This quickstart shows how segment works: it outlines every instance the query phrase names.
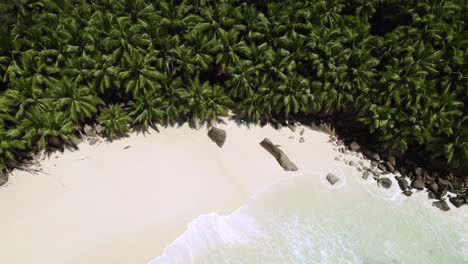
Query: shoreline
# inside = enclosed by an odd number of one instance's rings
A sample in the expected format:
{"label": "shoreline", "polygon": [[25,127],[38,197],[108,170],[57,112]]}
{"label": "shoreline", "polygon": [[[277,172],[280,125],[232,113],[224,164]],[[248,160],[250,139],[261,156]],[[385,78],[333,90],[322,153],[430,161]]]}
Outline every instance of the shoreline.
{"label": "shoreline", "polygon": [[[299,142],[300,127],[293,131],[287,127],[277,130],[269,126],[263,127],[252,125],[248,128],[228,119],[225,124],[215,125],[227,131],[227,142],[221,149],[208,138],[206,126],[195,130],[187,126],[160,128],[158,133],[153,132],[146,135],[133,133],[127,138],[112,142],[101,142],[94,145],[82,143],[78,151],[67,151],[63,154],[52,155],[40,163],[46,173],[35,175],[22,171],[15,171],[8,184],[0,188],[0,208],[6,216],[0,219],[0,225],[6,229],[7,243],[0,244],[8,253],[0,258],[0,262],[11,263],[30,263],[27,258],[36,261],[42,257],[52,263],[107,263],[146,262],[158,255],[187,228],[187,224],[197,217],[208,213],[229,214],[272,186],[308,171],[324,176],[329,172],[341,173],[355,169],[333,159],[338,155],[329,139],[329,135],[305,127],[304,143]],[[299,168],[299,172],[285,172],[273,157],[258,144],[265,137],[269,138],[283,150]],[[30,251],[22,254],[24,262],[12,262],[26,246]],[[325,185],[320,191],[329,192]],[[340,189],[339,184],[331,189]],[[352,193],[361,190],[348,190]],[[66,240],[70,245],[63,245]],[[50,257],[58,258],[55,262]]]}

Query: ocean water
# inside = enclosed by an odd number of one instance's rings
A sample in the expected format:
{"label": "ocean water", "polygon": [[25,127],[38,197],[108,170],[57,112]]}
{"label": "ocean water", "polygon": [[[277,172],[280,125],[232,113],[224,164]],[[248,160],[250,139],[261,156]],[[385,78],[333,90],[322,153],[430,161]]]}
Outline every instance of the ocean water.
{"label": "ocean water", "polygon": [[176,263],[358,263],[445,263],[449,264],[468,263],[468,212],[466,208],[446,213],[432,207],[423,193],[409,199],[400,195],[398,189],[384,191],[376,187],[374,183],[368,184],[354,180],[336,188],[326,188],[321,175],[302,175],[275,184],[263,192],[253,197],[232,214],[225,216],[214,213],[200,216],[189,224],[187,230],[176,240],[165,249],[162,255],[153,260],[149,264]]}

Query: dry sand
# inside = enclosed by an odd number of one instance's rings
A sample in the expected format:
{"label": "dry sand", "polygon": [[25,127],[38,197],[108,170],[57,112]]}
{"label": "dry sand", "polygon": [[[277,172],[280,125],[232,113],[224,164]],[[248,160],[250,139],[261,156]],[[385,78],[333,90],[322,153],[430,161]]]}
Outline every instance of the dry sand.
{"label": "dry sand", "polygon": [[[341,175],[350,173],[354,169],[333,159],[340,153],[334,151],[328,135],[306,128],[304,133],[305,143],[299,143],[301,126],[294,133],[287,127],[277,130],[269,126],[264,127],[240,125],[226,119],[227,124],[216,125],[227,131],[227,139],[222,149],[207,137],[208,128],[190,129],[186,123],[181,127],[161,128],[146,135],[133,133],[127,138],[110,143],[102,142],[92,146],[86,143],[79,144],[79,151],[55,154],[41,162],[43,172],[35,174],[23,171],[15,171],[8,184],[0,188],[0,253],[0,263],[19,264],[41,263],[56,264],[146,263],[162,253],[165,247],[183,233],[189,223],[199,215],[213,212],[228,214],[240,206],[250,197],[275,182],[305,172],[322,175],[323,190],[338,188],[347,182],[344,178],[332,188],[325,180],[325,176],[329,171]],[[298,172],[285,172],[268,152],[258,145],[266,136],[282,149],[299,168]],[[387,192],[374,187],[374,192]],[[392,189],[398,189],[397,185],[393,184]],[[369,183],[376,184],[370,178]],[[314,188],[317,192],[322,188]]]}

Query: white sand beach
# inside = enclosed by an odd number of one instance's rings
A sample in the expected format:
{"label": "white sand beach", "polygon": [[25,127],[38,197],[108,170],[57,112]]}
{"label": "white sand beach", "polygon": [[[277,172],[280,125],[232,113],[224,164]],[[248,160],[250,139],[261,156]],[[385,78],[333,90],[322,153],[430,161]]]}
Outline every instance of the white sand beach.
{"label": "white sand beach", "polygon": [[[351,174],[353,168],[334,160],[339,153],[334,150],[327,134],[305,128],[304,143],[299,142],[301,126],[294,132],[286,127],[277,131],[268,125],[264,127],[239,125],[225,118],[226,124],[215,125],[227,131],[227,139],[222,149],[208,138],[206,126],[195,130],[187,126],[159,128],[159,132],[153,131],[146,135],[133,133],[127,138],[112,142],[101,142],[92,146],[86,143],[80,144],[78,151],[53,154],[50,158],[41,161],[41,172],[15,171],[10,177],[9,183],[0,188],[0,252],[0,263],[18,264],[41,263],[56,264],[93,263],[145,263],[162,254],[164,248],[182,234],[192,220],[203,214],[216,213],[226,215],[236,210],[250,197],[280,180],[307,172],[321,177],[313,191],[326,193],[348,183],[344,178],[337,185],[330,187],[323,177],[329,172],[340,174]],[[296,172],[285,172],[271,155],[258,144],[266,137],[278,145],[300,169]],[[369,179],[374,193],[387,193],[388,199],[394,199],[399,190],[395,183],[390,190],[379,190],[374,181]],[[365,192],[362,188],[344,188],[344,193]]]}

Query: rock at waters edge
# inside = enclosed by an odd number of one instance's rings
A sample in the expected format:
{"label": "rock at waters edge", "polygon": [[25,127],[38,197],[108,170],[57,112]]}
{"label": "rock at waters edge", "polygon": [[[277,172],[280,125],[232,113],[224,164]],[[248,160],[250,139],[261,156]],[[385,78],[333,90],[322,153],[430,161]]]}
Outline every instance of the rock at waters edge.
{"label": "rock at waters edge", "polygon": [[1,186],[7,183],[9,179],[9,175],[7,173],[1,172],[0,173],[0,186]]}
{"label": "rock at waters edge", "polygon": [[384,187],[382,188],[389,189],[391,187],[392,183],[392,181],[388,178],[380,178],[377,182],[379,186]]}
{"label": "rock at waters edge", "polygon": [[362,178],[366,180],[367,180],[370,174],[370,172],[368,171],[364,171],[363,174]]}
{"label": "rock at waters edge", "polygon": [[359,144],[354,141],[349,145],[349,149],[352,151],[357,152],[360,148]]}
{"label": "rock at waters edge", "polygon": [[404,191],[403,190],[403,194],[406,196],[411,196],[412,194],[412,192],[408,190]]}
{"label": "rock at waters edge", "polygon": [[409,185],[408,181],[404,178],[400,178],[398,181],[398,183],[400,187],[400,188],[402,191],[406,191],[408,189]]}
{"label": "rock at waters edge", "polygon": [[326,178],[328,182],[332,185],[333,185],[340,180],[338,177],[333,174],[329,173],[330,174],[327,174]]}
{"label": "rock at waters edge", "polygon": [[462,206],[464,203],[464,199],[457,197],[450,197],[449,200],[454,206],[458,208]]}
{"label": "rock at waters edge", "polygon": [[424,188],[425,181],[422,177],[418,177],[412,182],[411,186],[414,188],[419,190],[423,190]]}
{"label": "rock at waters edge", "polygon": [[208,135],[208,137],[213,141],[221,148],[224,144],[227,136],[225,131],[221,129],[214,127],[213,127],[209,130]]}
{"label": "rock at waters edge", "polygon": [[289,159],[284,152],[275,145],[267,138],[265,138],[261,143],[260,141],[260,145],[268,151],[278,162],[285,171],[297,171],[298,167],[291,161]]}
{"label": "rock at waters edge", "polygon": [[446,201],[436,201],[432,203],[433,206],[440,209],[440,210],[445,211],[449,211],[450,209],[451,208],[447,205]]}

